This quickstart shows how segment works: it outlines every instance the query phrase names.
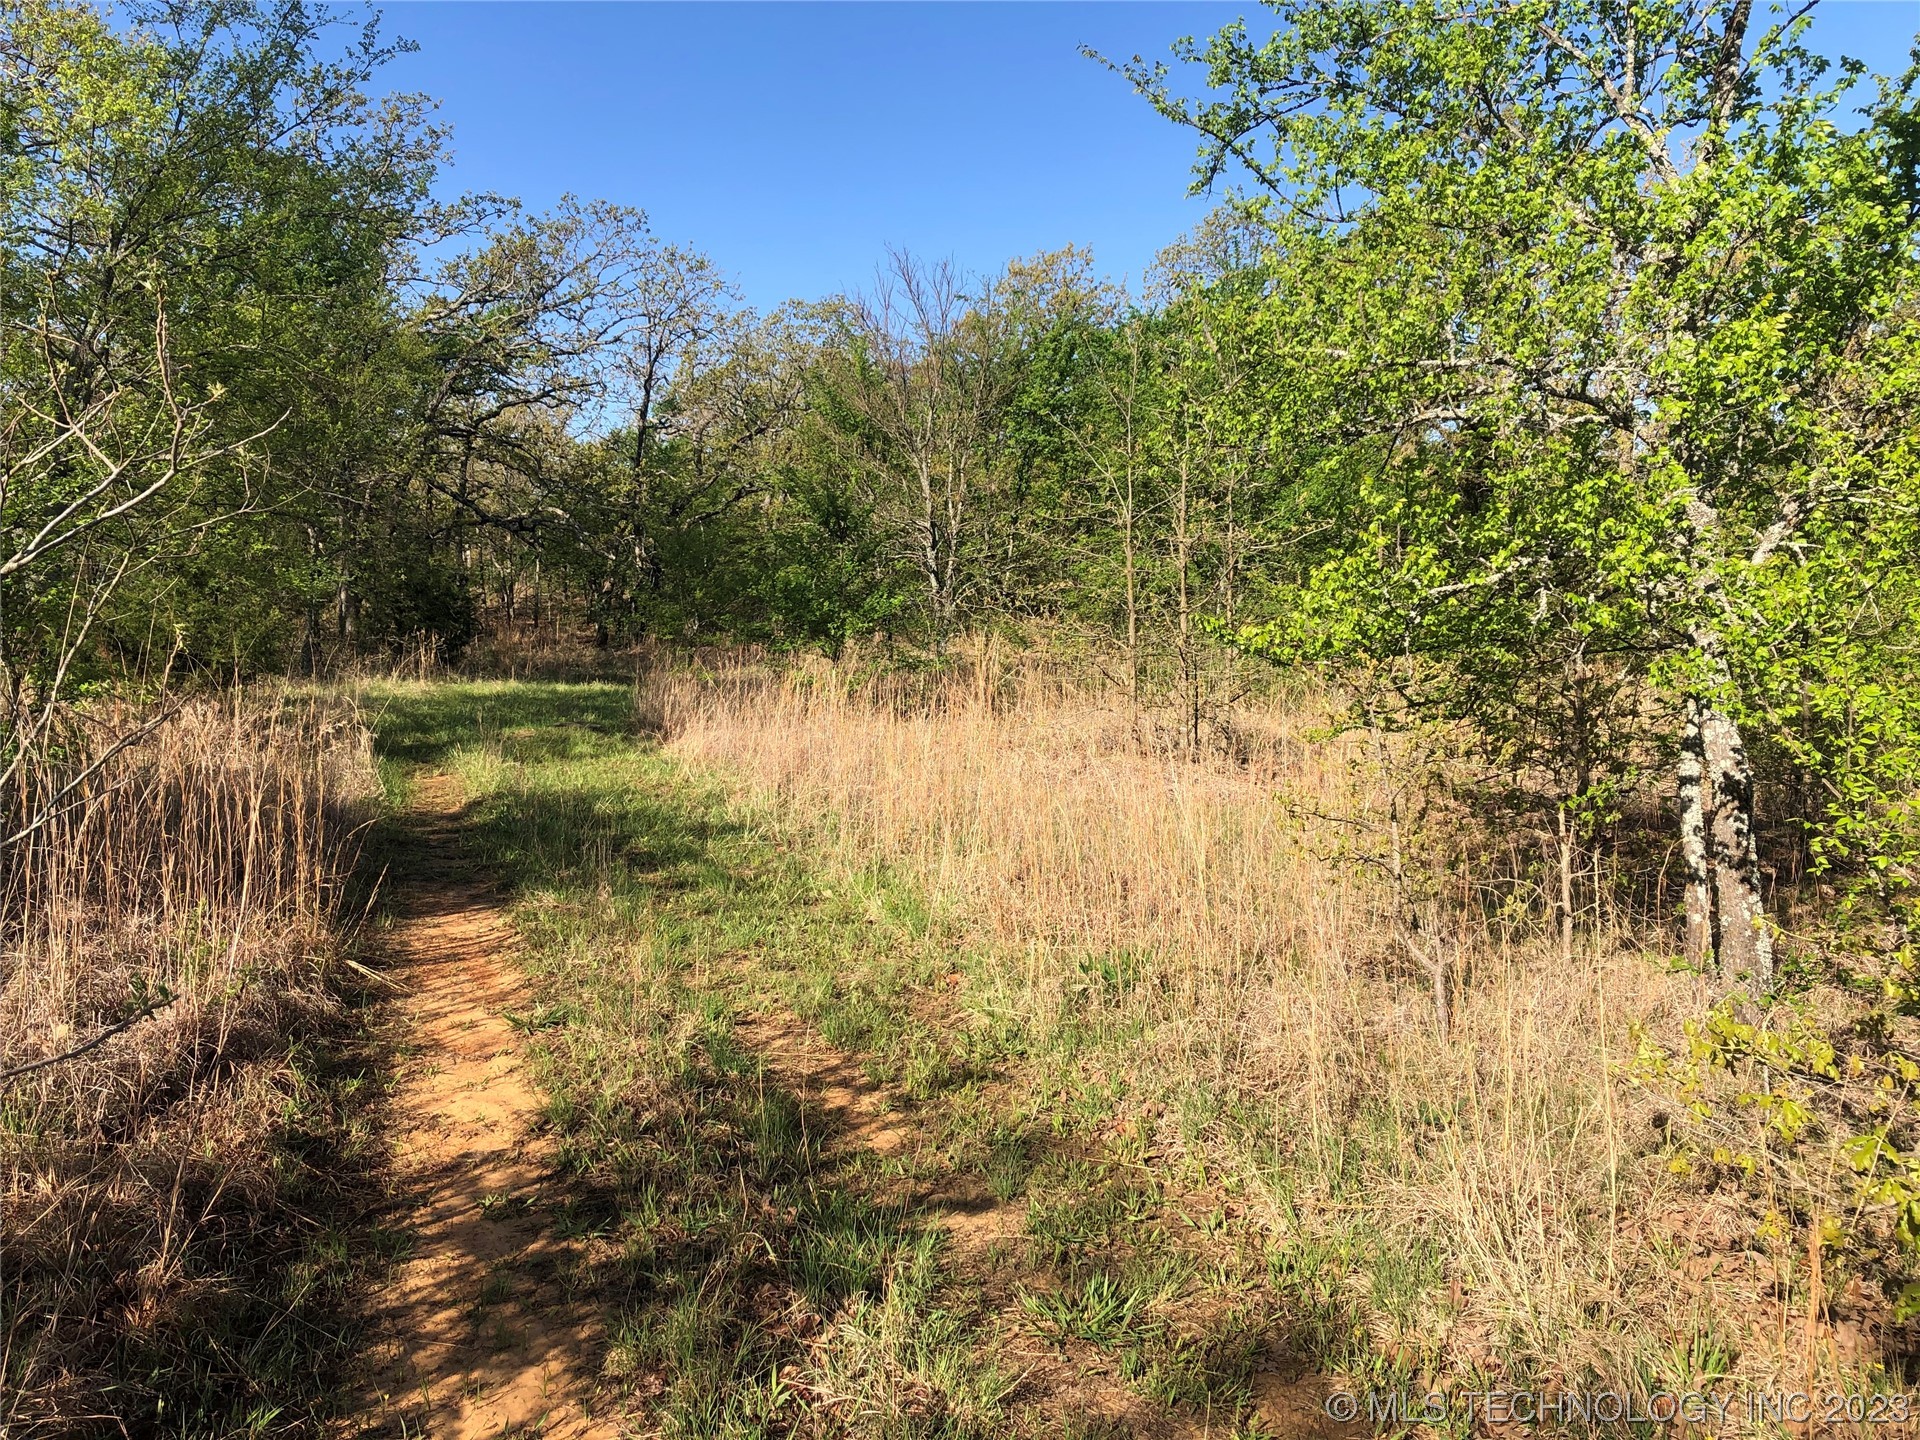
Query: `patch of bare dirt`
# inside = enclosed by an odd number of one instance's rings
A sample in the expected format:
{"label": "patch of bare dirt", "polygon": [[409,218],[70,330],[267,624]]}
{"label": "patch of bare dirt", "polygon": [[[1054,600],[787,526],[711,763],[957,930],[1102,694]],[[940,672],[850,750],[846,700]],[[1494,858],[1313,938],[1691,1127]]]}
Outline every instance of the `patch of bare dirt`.
{"label": "patch of bare dirt", "polygon": [[1340,1389],[1328,1376],[1311,1371],[1293,1372],[1268,1370],[1255,1373],[1251,1385],[1254,1409],[1265,1431],[1284,1440],[1356,1440],[1370,1432],[1357,1403],[1354,1410],[1355,1419],[1336,1420],[1327,1413],[1327,1401]]}
{"label": "patch of bare dirt", "polygon": [[859,1064],[791,1016],[760,1016],[746,1019],[735,1028],[739,1039],[763,1058],[772,1074],[801,1102],[803,1109],[826,1118],[839,1141],[889,1155],[904,1149],[911,1131],[895,1109],[888,1090],[874,1081]]}
{"label": "patch of bare dirt", "polygon": [[524,985],[510,958],[517,938],[503,905],[464,856],[457,823],[461,794],[453,776],[436,776],[419,785],[412,820],[416,860],[394,881],[390,976],[402,987],[398,1031],[406,1059],[391,1104],[393,1147],[392,1224],[412,1236],[406,1257],[373,1302],[374,1346],[352,1430],[358,1435],[457,1440],[536,1434],[549,1440],[594,1440],[619,1434],[597,1384],[602,1327],[596,1309],[568,1292],[574,1247],[554,1235],[549,1218],[560,1195],[551,1171],[552,1143],[542,1130],[540,1097],[525,1074],[522,1042],[507,1016],[526,1004]]}

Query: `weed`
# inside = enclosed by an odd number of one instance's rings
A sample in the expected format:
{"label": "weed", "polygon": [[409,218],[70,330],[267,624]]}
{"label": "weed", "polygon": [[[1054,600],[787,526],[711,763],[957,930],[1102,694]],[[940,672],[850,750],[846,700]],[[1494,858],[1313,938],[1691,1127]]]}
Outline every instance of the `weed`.
{"label": "weed", "polygon": [[1144,1291],[1125,1285],[1106,1271],[1095,1271],[1078,1286],[1059,1291],[1021,1294],[1018,1303],[1037,1321],[1042,1332],[1056,1339],[1075,1338],[1111,1348],[1136,1331],[1140,1318],[1156,1297]]}

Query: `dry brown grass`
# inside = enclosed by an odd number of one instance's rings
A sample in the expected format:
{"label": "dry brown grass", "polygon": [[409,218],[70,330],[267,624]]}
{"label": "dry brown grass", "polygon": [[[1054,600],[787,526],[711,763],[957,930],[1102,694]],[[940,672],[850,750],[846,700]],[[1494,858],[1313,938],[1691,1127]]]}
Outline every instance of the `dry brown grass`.
{"label": "dry brown grass", "polygon": [[1399,836],[1411,887],[1433,898],[1423,944],[1446,959],[1453,986],[1449,1035],[1439,1035],[1428,973],[1410,961],[1391,866],[1393,794],[1408,782],[1368,737],[1324,738],[1322,709],[1307,701],[1260,705],[1238,715],[1234,755],[1193,760],[1140,741],[1153,729],[1111,706],[1059,692],[983,706],[976,683],[905,697],[827,667],[656,669],[642,679],[636,705],[674,753],[730,774],[859,867],[882,862],[924,885],[980,960],[965,998],[983,1022],[1023,1025],[1043,1065],[1063,1055],[1084,1073],[1124,1077],[1133,1113],[1157,1118],[1156,1152],[1194,1176],[1227,1170],[1302,1293],[1320,1292],[1323,1327],[1361,1326],[1364,1336],[1323,1334],[1323,1350],[1376,1373],[1650,1388],[1700,1384],[1725,1367],[1743,1384],[1776,1389],[1857,1374],[1878,1352],[1841,1301],[1822,1309],[1808,1347],[1802,1274],[1807,1208],[1845,1193],[1673,1170],[1674,1105],[1630,1075],[1639,1035],[1676,1044],[1682,1021],[1713,1003],[1707,983],[1668,966],[1663,936],[1637,934],[1605,904],[1589,903],[1568,950],[1541,901],[1548,887],[1517,858],[1491,874],[1486,856],[1538,854],[1538,842],[1490,832],[1466,810],[1436,806]]}
{"label": "dry brown grass", "polygon": [[[0,1093],[0,1434],[70,1434],[155,1423],[217,1433],[244,1428],[255,1401],[266,1416],[275,1355],[312,1353],[303,1304],[319,1275],[287,1264],[314,1193],[329,1183],[283,1143],[295,1130],[314,1138],[303,1108],[327,1104],[309,1052],[338,1016],[329,974],[356,834],[376,785],[367,731],[340,706],[267,695],[190,703],[145,741],[114,756],[52,820],[14,846],[0,877],[0,1070],[70,1050],[151,998],[174,997],[162,1010],[81,1057],[13,1079]],[[98,708],[76,720],[66,753],[35,768],[15,805],[28,814],[102,743],[138,717]]]}

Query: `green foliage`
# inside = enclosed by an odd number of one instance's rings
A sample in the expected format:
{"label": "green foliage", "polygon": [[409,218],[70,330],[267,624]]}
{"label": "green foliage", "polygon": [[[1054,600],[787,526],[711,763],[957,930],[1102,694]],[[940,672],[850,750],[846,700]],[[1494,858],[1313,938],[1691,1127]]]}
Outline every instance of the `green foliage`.
{"label": "green foliage", "polygon": [[[958,628],[1040,625],[1087,634],[1134,698],[1172,701],[1191,747],[1244,684],[1239,650],[1355,679],[1368,720],[1462,721],[1543,809],[1599,815],[1670,753],[1683,701],[1710,705],[1830,797],[1808,841],[1817,862],[1854,878],[1863,916],[1901,914],[1913,873],[1916,724],[1902,635],[1910,624],[1917,337],[1910,83],[1882,80],[1859,125],[1837,113],[1854,70],[1833,74],[1803,46],[1804,21],[1761,30],[1743,9],[1635,0],[1631,58],[1603,6],[1546,0],[1493,14],[1427,0],[1281,0],[1266,42],[1237,26],[1179,52],[1205,72],[1208,98],[1180,100],[1164,66],[1130,70],[1150,101],[1203,136],[1202,180],[1245,176],[1259,192],[1169,251],[1149,292],[1129,297],[1097,281],[1084,252],[1046,253],[976,278],[900,256],[872,293],[755,317],[703,255],[656,240],[637,211],[573,201],[540,218],[499,202],[431,203],[443,143],[416,100],[375,99],[370,86],[394,48],[294,3],[202,7],[156,0],[116,29],[83,4],[14,0],[3,161],[9,393],[101,400],[102,450],[10,479],[4,523],[16,545],[114,462],[147,476],[175,419],[193,439],[188,465],[150,498],[10,579],[0,633],[16,670],[49,669],[75,588],[103,597],[75,673],[107,673],[158,648],[210,667],[309,665],[426,636],[456,655],[497,593],[584,610],[603,638],[752,639],[837,653],[870,637],[938,650]],[[17,454],[51,433],[43,405],[9,432]]]}
{"label": "green foliage", "polygon": [[27,0],[7,6],[9,123],[0,127],[4,350],[10,451],[3,538],[13,555],[57,513],[74,538],[8,579],[7,662],[29,672],[62,650],[61,608],[90,593],[102,636],[120,656],[176,646],[203,663],[284,664],[289,622],[331,587],[339,502],[361,472],[393,463],[395,391],[407,388],[389,279],[420,224],[439,145],[418,101],[373,102],[362,87],[394,52],[368,27],[328,56],[335,22],[299,4],[134,5],[123,28],[78,5]]}
{"label": "green foliage", "polygon": [[1755,37],[1703,23],[1689,6],[1634,4],[1637,57],[1618,54],[1602,15],[1586,6],[1540,4],[1498,14],[1393,0],[1305,0],[1277,5],[1279,31],[1261,46],[1235,26],[1189,54],[1228,97],[1189,106],[1171,95],[1164,67],[1131,72],[1158,106],[1206,136],[1205,176],[1238,162],[1271,193],[1281,271],[1269,294],[1276,366],[1306,403],[1294,413],[1308,432],[1373,446],[1375,459],[1340,497],[1349,522],[1343,544],[1311,571],[1275,622],[1243,628],[1240,643],[1279,660],[1376,663],[1397,701],[1474,723],[1509,765],[1558,771],[1555,799],[1586,794],[1631,750],[1639,685],[1717,688],[1744,716],[1765,719],[1755,694],[1823,638],[1845,648],[1859,610],[1811,601],[1819,570],[1878,576],[1905,543],[1888,532],[1911,428],[1873,407],[1911,392],[1912,231],[1906,205],[1885,181],[1906,91],[1887,85],[1867,127],[1846,129],[1829,118],[1836,93],[1792,26]]}
{"label": "green foliage", "polygon": [[[1845,1051],[1811,1014],[1796,1006],[1777,1006],[1761,1020],[1749,1019],[1750,1005],[1735,996],[1685,1026],[1685,1047],[1675,1054],[1641,1031],[1626,1073],[1631,1080],[1680,1101],[1693,1123],[1669,1137],[1668,1170],[1690,1176],[1706,1166],[1742,1175],[1774,1197],[1789,1195],[1820,1232],[1817,1243],[1830,1250],[1871,1253],[1875,1230],[1890,1235],[1909,1258],[1920,1250],[1920,1147],[1915,1147],[1913,1106],[1920,1065],[1901,1049],[1863,1043],[1873,1027],[1857,1026],[1855,1042]],[[1901,1313],[1920,1313],[1920,1282],[1910,1279],[1894,1288]],[[1784,1217],[1772,1210],[1763,1240],[1787,1241]],[[1851,1194],[1831,1194],[1826,1187],[1835,1176],[1852,1175]],[[1751,1122],[1744,1134],[1731,1123],[1737,1115]]]}

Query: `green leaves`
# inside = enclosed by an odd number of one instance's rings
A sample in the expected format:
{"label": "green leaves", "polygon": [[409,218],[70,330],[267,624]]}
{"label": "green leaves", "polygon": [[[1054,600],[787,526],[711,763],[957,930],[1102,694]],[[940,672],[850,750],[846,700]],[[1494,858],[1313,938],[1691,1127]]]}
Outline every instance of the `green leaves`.
{"label": "green leaves", "polygon": [[[1237,630],[1239,644],[1278,661],[1351,664],[1389,678],[1390,706],[1470,721],[1502,761],[1522,771],[1581,755],[1608,760],[1565,765],[1544,803],[1603,781],[1606,761],[1655,751],[1663,719],[1645,698],[1710,693],[1750,724],[1786,734],[1787,690],[1849,714],[1852,784],[1879,762],[1882,801],[1901,792],[1906,721],[1873,675],[1903,664],[1873,638],[1907,602],[1895,557],[1915,554],[1900,517],[1913,428],[1883,402],[1910,392],[1915,301],[1909,80],[1886,81],[1866,127],[1838,124],[1835,103],[1853,73],[1833,74],[1801,44],[1802,23],[1764,29],[1743,6],[1538,0],[1493,11],[1428,0],[1281,0],[1267,41],[1236,25],[1178,52],[1206,77],[1201,99],[1180,99],[1164,66],[1127,71],[1153,104],[1202,135],[1202,178],[1244,177],[1271,194],[1263,395],[1277,398],[1288,438],[1350,457],[1328,512],[1336,533],[1268,619]],[[1803,759],[1841,752],[1798,740]]]}

